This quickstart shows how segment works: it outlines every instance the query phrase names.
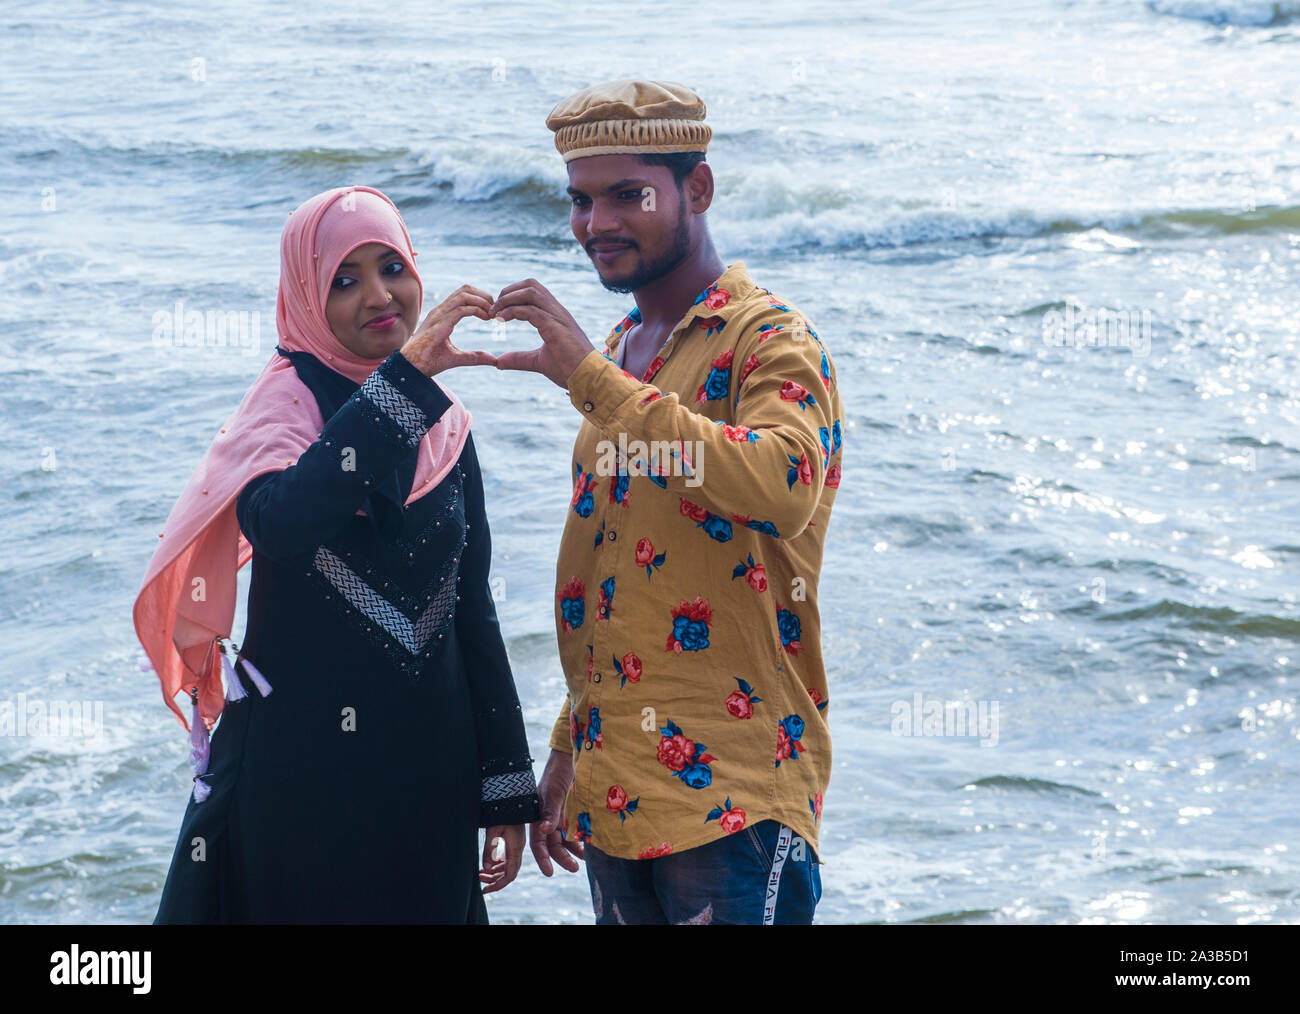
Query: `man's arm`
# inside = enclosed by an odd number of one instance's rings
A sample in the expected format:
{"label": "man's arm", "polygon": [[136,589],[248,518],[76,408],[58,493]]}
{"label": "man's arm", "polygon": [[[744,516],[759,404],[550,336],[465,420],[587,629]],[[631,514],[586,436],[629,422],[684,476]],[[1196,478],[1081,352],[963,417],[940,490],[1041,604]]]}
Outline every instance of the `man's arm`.
{"label": "man's arm", "polygon": [[[665,479],[685,499],[681,509],[704,522],[697,498],[725,518],[742,519],[782,539],[796,538],[807,527],[819,500],[829,457],[834,453],[838,421],[832,417],[829,389],[833,384],[829,359],[818,341],[808,338],[805,329],[749,331],[731,349],[732,380],[724,397],[731,397],[739,384],[736,418],[740,427],[725,427],[649,384],[637,381],[598,351],[555,297],[532,278],[504,289],[490,310],[496,317],[529,321],[537,330],[544,345],[531,351],[505,353],[497,358],[498,368],[539,372],[569,391],[572,403],[616,445],[619,439],[669,442],[689,463],[670,470],[693,473]],[[728,346],[720,341],[716,351],[725,357]]]}

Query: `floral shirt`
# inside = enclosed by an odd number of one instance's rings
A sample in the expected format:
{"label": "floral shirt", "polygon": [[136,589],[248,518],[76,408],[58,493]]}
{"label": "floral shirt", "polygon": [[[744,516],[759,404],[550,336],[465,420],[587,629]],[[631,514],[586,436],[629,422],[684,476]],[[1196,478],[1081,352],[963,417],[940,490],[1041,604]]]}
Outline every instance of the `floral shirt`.
{"label": "floral shirt", "polygon": [[575,781],[567,799],[563,832],[620,858],[650,858],[708,843],[766,818],[784,822],[816,851],[823,795],[831,770],[827,683],[820,645],[817,586],[826,532],[840,475],[843,412],[831,360],[813,325],[797,309],[754,283],[740,261],[700,294],[639,381],[615,360],[621,338],[640,318],[635,308],[609,335],[606,351],[589,353],[569,379],[569,398],[584,416],[571,463],[574,488],[557,563],[556,634],[569,692],[549,744],[574,755]]}

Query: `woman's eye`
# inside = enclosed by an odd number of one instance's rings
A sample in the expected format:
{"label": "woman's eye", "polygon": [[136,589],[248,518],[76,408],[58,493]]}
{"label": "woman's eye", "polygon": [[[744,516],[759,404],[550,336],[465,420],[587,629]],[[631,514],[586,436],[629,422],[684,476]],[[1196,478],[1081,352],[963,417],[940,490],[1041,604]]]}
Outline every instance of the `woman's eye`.
{"label": "woman's eye", "polygon": [[395,274],[402,273],[405,269],[405,264],[400,260],[394,260],[384,266],[382,274]]}
{"label": "woman's eye", "polygon": [[332,283],[332,289],[341,290],[345,289],[353,284],[355,280],[345,276],[336,276]]}

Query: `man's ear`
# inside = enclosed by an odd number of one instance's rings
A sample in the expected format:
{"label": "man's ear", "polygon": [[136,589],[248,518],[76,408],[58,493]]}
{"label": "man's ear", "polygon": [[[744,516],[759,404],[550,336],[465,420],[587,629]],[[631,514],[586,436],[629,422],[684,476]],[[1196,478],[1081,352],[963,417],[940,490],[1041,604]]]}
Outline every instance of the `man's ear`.
{"label": "man's ear", "polygon": [[714,179],[709,165],[705,161],[697,164],[683,180],[683,192],[689,210],[697,214],[707,211],[711,204],[714,194]]}

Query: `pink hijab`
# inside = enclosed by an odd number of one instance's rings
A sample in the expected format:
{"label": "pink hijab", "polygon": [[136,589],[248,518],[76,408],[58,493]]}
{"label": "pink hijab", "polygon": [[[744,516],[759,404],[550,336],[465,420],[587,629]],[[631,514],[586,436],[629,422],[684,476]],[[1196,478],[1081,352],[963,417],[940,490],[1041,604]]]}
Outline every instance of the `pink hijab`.
{"label": "pink hijab", "polygon": [[[238,524],[234,507],[240,491],[253,477],[290,466],[319,436],[324,423],[312,393],[299,379],[290,359],[275,353],[215,439],[170,512],[132,610],[136,632],[160,681],[164,700],[192,735],[209,732],[223,709],[222,658],[215,639],[230,637],[236,602],[237,574],[253,553]],[[378,241],[398,252],[418,282],[412,245],[398,210],[386,196],[370,187],[344,187],[318,194],[290,213],[281,239],[281,270],[277,303],[277,329],[280,348],[309,352],[324,364],[360,385],[384,360],[362,358],[346,349],[332,333],[325,316],[325,301],[339,264],[357,246]],[[465,442],[472,417],[455,395],[447,391],[451,406],[422,439],[408,505],[437,485],[455,465]],[[174,698],[179,691],[197,694],[196,714],[202,715],[205,731],[191,729]]]}

